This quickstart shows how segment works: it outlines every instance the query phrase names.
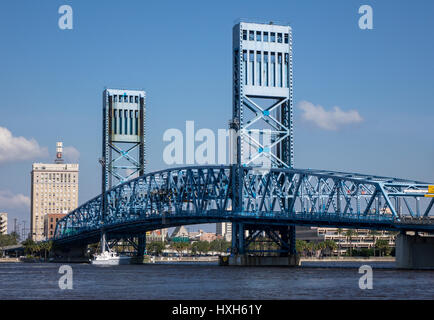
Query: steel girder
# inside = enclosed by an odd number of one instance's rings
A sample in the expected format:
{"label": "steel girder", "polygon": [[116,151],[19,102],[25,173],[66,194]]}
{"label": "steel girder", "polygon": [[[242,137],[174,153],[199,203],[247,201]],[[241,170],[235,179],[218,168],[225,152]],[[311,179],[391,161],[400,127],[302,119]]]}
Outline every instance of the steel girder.
{"label": "steel girder", "polygon": [[208,223],[227,221],[262,226],[302,225],[391,230],[409,230],[434,232],[434,220],[432,216],[433,198],[425,198],[429,183],[408,180],[359,174],[307,169],[276,169],[262,170],[234,165],[235,166],[203,166],[169,169],[147,174],[114,187],[105,193],[107,206],[105,217],[101,215],[101,195],[94,198],[77,208],[58,222],[53,240],[62,242],[83,240],[89,242],[98,238],[101,227],[109,233],[108,237],[115,237],[140,234],[145,230],[150,230],[185,224]]}

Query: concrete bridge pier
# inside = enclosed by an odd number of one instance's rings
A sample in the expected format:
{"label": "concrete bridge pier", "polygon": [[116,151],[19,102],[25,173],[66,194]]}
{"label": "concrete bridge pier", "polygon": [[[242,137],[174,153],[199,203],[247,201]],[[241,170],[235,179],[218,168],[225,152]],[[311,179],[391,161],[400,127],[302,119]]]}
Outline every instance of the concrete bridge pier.
{"label": "concrete bridge pier", "polygon": [[396,237],[396,267],[404,269],[434,269],[434,236],[420,236],[416,233],[413,235],[402,233]]}
{"label": "concrete bridge pier", "polygon": [[[257,229],[253,226],[247,226],[242,223],[232,223],[232,254],[228,257],[221,257],[219,261],[220,265],[247,266],[300,266],[300,261],[299,257],[296,253],[295,242],[295,226],[290,226],[274,227],[263,226],[263,228]],[[278,255],[263,255],[268,253],[266,252],[249,252],[248,247],[248,238],[247,231],[249,231],[251,237],[257,231],[263,231],[269,235],[274,236],[273,241],[280,246],[280,251]]]}
{"label": "concrete bridge pier", "polygon": [[295,254],[291,254],[285,257],[279,256],[252,256],[245,254],[239,254],[235,255],[232,255],[228,257],[220,257],[220,265],[241,266],[281,266],[294,267],[300,265],[300,261],[299,256]]}
{"label": "concrete bridge pier", "polygon": [[146,234],[142,234],[138,236],[137,241],[137,246],[136,251],[137,249],[136,255],[131,259],[131,263],[134,264],[143,264],[144,262],[145,253],[146,249]]}

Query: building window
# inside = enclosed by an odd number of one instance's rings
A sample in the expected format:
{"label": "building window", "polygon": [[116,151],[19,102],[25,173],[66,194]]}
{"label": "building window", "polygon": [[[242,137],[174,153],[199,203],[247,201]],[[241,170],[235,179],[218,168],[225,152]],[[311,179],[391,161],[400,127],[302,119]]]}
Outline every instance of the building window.
{"label": "building window", "polygon": [[282,33],[278,33],[278,38],[277,36],[278,43],[282,43]]}
{"label": "building window", "polygon": [[256,72],[258,79],[258,85],[261,86],[262,84],[261,61],[261,52],[259,51],[256,52],[256,56],[257,72]]}
{"label": "building window", "polygon": [[122,134],[122,109],[119,109],[118,113],[119,111],[119,134]]}
{"label": "building window", "polygon": [[256,31],[256,41],[261,41],[261,31]]}
{"label": "building window", "polygon": [[270,37],[270,42],[275,42],[275,33],[273,32],[271,32]]}
{"label": "building window", "polygon": [[254,40],[254,31],[249,31],[249,40],[252,41]]}
{"label": "building window", "polygon": [[250,51],[249,54],[250,73],[250,85],[255,85],[254,78],[254,51]]}
{"label": "building window", "polygon": [[135,111],[135,134],[138,135],[138,111]]}
{"label": "building window", "polygon": [[133,135],[133,112],[134,111],[130,110],[130,135]]}
{"label": "building window", "polygon": [[135,96],[135,103],[138,103],[138,96]]}
{"label": "building window", "polygon": [[284,35],[284,43],[288,44],[289,42],[289,35],[290,34],[286,33]]}
{"label": "building window", "polygon": [[130,96],[129,100],[131,100],[128,102],[133,103],[133,96]]}
{"label": "building window", "polygon": [[243,68],[245,72],[244,77],[244,84],[247,85],[248,83],[247,78],[248,80],[248,76],[247,59],[247,51],[245,50],[243,50],[243,67],[245,68]]}
{"label": "building window", "polygon": [[117,95],[114,95],[113,97],[113,101],[116,102],[117,102]]}
{"label": "building window", "polygon": [[243,30],[243,40],[247,40],[247,30]]}
{"label": "building window", "polygon": [[114,109],[113,122],[113,133],[116,134],[117,134],[117,111],[118,110]]}
{"label": "building window", "polygon": [[268,42],[268,32],[264,32],[263,35],[263,40],[264,42]]}
{"label": "building window", "polygon": [[287,53],[285,53],[285,70],[284,74],[285,72],[286,82],[286,87],[290,88],[289,87],[289,75],[288,71],[289,59],[289,54]]}
{"label": "building window", "polygon": [[280,53],[278,53],[278,86],[281,87],[283,86],[282,75],[283,74],[282,69],[282,54]]}
{"label": "building window", "polygon": [[127,135],[128,133],[128,110],[124,110],[124,117],[125,121],[124,119],[125,123],[124,121],[125,125],[125,129],[124,134]]}
{"label": "building window", "polygon": [[271,53],[271,86],[275,87],[275,82],[276,78],[275,77],[275,63],[276,65],[275,57],[275,53]]}

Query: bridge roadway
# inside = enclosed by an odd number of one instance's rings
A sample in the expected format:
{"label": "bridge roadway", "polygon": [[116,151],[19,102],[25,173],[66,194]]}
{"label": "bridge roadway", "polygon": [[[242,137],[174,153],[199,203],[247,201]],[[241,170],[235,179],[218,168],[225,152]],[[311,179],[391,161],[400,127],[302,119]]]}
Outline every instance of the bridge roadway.
{"label": "bridge roadway", "polygon": [[277,226],[300,225],[402,231],[434,232],[434,220],[432,216],[434,197],[426,197],[430,183],[388,177],[310,169],[262,169],[233,165],[235,166],[203,166],[175,168],[149,173],[116,186],[105,193],[104,198],[100,195],[81,205],[58,222],[53,240],[58,245],[96,243],[99,239],[103,227],[108,239],[115,239],[140,235],[146,231],[183,225],[224,222],[240,222],[248,226]]}

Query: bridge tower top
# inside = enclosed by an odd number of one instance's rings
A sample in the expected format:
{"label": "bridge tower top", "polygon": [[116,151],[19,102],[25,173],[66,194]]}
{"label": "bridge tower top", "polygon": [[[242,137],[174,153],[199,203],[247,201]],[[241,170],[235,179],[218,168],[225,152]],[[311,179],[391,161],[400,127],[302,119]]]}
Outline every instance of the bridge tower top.
{"label": "bridge tower top", "polygon": [[290,26],[271,23],[239,22],[233,28],[233,108],[232,123],[237,123],[239,137],[235,152],[238,164],[247,166],[269,168],[269,167],[286,168],[294,167],[293,138],[293,119],[292,42],[292,30]]}
{"label": "bridge tower top", "polygon": [[145,99],[146,95],[145,91],[138,90],[118,89],[105,89],[103,92],[103,126],[102,157],[100,161],[103,167],[102,190],[104,192],[117,185],[124,182],[137,175],[143,175],[145,171]]}

